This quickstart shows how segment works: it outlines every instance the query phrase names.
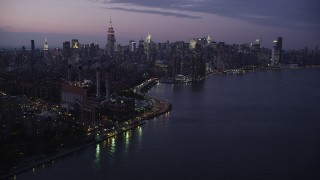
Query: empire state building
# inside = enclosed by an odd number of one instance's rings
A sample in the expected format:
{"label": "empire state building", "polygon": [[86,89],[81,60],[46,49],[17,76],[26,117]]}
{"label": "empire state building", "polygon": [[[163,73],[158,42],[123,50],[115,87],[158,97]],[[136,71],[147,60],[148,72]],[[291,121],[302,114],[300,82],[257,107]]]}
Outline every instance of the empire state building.
{"label": "empire state building", "polygon": [[115,52],[116,41],[114,31],[112,26],[112,22],[110,18],[110,25],[108,29],[107,42],[106,49],[107,47],[106,51],[107,49],[107,54],[112,58],[114,58]]}

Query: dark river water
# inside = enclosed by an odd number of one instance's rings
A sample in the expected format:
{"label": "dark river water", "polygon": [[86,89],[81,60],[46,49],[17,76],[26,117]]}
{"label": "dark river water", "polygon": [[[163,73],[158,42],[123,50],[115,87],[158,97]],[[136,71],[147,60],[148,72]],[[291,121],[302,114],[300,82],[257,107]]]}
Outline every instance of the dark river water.
{"label": "dark river water", "polygon": [[171,112],[149,121],[146,124],[95,145],[90,146],[71,155],[59,159],[16,176],[17,179],[135,179],[139,180],[146,179],[320,179],[320,69],[313,69],[291,70],[274,71],[253,72],[242,75],[225,75],[209,77],[202,83],[175,86],[168,84],[159,84],[151,89],[149,93],[169,100],[172,104],[173,108]]}

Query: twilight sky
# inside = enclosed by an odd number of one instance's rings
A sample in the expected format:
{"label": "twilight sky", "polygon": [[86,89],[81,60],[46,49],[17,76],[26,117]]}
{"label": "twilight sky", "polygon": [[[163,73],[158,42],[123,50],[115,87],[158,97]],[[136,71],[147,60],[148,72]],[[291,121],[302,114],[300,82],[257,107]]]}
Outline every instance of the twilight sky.
{"label": "twilight sky", "polygon": [[259,36],[262,40],[262,46],[271,48],[273,39],[282,35],[284,49],[299,49],[307,46],[311,49],[320,44],[320,0],[315,0],[0,0],[0,46],[13,46],[30,48],[30,40],[34,39],[37,47],[42,47],[45,37],[47,37],[49,47],[61,47],[64,40],[79,39],[81,44],[97,43],[104,48],[106,43],[106,31],[111,17],[118,44],[127,45],[130,39],[138,41],[142,36],[143,40],[149,32],[152,36],[153,41],[160,42],[182,40],[186,42],[192,37],[205,37],[209,34],[214,41],[223,41],[227,43],[252,43]]}

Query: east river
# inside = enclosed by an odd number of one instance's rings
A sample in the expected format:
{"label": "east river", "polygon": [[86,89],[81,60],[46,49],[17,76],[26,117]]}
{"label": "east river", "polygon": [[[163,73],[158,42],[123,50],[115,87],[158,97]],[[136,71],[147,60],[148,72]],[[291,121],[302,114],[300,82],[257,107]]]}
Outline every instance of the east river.
{"label": "east river", "polygon": [[148,92],[152,95],[164,98],[170,101],[173,107],[171,112],[149,121],[143,125],[100,143],[96,144],[54,161],[17,175],[15,179],[136,179],[140,180],[145,179],[320,179],[320,69],[287,69],[279,71],[272,71],[252,72],[241,75],[225,75],[208,77],[204,82],[176,86],[169,84],[159,84]]}

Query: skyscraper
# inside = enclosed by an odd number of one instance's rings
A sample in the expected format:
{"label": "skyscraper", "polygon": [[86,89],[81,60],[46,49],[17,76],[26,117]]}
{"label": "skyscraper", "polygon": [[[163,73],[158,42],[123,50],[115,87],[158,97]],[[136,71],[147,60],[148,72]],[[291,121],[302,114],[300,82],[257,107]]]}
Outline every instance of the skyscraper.
{"label": "skyscraper", "polygon": [[194,49],[197,43],[197,40],[195,38],[191,38],[189,41],[189,47],[190,49]]}
{"label": "skyscraper", "polygon": [[199,44],[203,46],[206,46],[208,41],[207,40],[206,38],[197,38],[197,44]]}
{"label": "skyscraper", "polygon": [[151,36],[148,32],[147,38],[146,36],[145,49],[147,57],[147,58],[148,63],[151,59],[151,47],[152,43]]}
{"label": "skyscraper", "polygon": [[151,42],[151,36],[148,32],[148,34],[146,38],[146,43],[150,44]]}
{"label": "skyscraper", "polygon": [[261,38],[257,38],[255,43],[256,47],[260,49],[261,47]]}
{"label": "skyscraper", "polygon": [[111,57],[113,58],[115,54],[115,47],[116,41],[114,31],[112,26],[112,22],[110,18],[110,25],[108,29],[107,40],[107,54]]}
{"label": "skyscraper", "polygon": [[[250,49],[255,52],[257,53],[258,52],[261,50],[261,38],[256,38],[255,42],[250,44]],[[241,50],[241,46],[239,46],[239,50]]]}
{"label": "skyscraper", "polygon": [[46,38],[45,36],[45,40],[43,49],[44,51],[48,51],[49,47],[48,49],[48,43]]}
{"label": "skyscraper", "polygon": [[79,46],[79,42],[78,39],[72,39],[72,48],[74,49],[78,49],[80,45]]}
{"label": "skyscraper", "polygon": [[282,61],[282,37],[278,37],[277,39],[273,41],[274,46],[273,44],[271,64],[272,66],[276,66],[280,64]]}
{"label": "skyscraper", "polygon": [[130,40],[129,43],[129,48],[131,52],[135,52],[136,50],[136,42],[134,40]]}
{"label": "skyscraper", "polygon": [[35,44],[34,40],[31,40],[31,61],[30,62],[32,70],[34,66],[35,52]]}
{"label": "skyscraper", "polygon": [[207,39],[207,43],[208,45],[211,44],[212,40],[211,36],[209,35],[208,34],[206,41]]}
{"label": "skyscraper", "polygon": [[70,41],[65,41],[63,44],[63,53],[65,57],[70,57],[71,55],[70,45]]}
{"label": "skyscraper", "polygon": [[34,40],[31,40],[31,56],[34,56],[35,49],[35,45]]}
{"label": "skyscraper", "polygon": [[196,48],[192,49],[192,80],[195,81],[199,81],[205,78],[206,72],[205,65],[205,61],[203,55],[202,49],[203,47],[200,43],[196,43],[195,47]]}

